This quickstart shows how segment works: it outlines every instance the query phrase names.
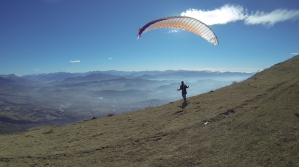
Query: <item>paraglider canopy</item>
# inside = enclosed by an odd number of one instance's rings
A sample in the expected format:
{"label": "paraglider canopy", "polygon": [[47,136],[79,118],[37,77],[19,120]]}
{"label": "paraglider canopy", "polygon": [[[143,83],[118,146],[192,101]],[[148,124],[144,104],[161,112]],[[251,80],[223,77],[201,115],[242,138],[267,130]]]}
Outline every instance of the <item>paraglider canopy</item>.
{"label": "paraglider canopy", "polygon": [[138,39],[142,36],[141,35],[148,31],[159,28],[178,28],[190,31],[202,37],[212,44],[216,46],[219,44],[217,37],[215,34],[207,25],[200,21],[194,18],[186,16],[168,16],[170,17],[165,17],[161,18],[151,21],[146,24],[141,28],[139,28],[139,31],[137,35],[137,39]]}

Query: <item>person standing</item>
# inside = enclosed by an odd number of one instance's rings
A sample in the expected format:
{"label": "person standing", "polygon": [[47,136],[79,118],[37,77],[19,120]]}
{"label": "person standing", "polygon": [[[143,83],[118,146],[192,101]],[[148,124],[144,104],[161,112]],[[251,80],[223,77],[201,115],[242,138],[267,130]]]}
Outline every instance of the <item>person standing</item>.
{"label": "person standing", "polygon": [[177,89],[177,91],[183,90],[182,91],[182,96],[186,102],[187,87],[188,88],[190,87],[186,85],[185,86],[184,81],[181,81],[180,89]]}

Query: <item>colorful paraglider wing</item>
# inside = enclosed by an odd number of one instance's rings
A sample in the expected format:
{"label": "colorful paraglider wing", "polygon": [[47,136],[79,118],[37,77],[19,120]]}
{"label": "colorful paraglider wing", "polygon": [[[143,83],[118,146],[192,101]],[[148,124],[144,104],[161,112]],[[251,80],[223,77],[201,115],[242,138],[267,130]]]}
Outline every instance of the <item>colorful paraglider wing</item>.
{"label": "colorful paraglider wing", "polygon": [[194,18],[185,16],[168,16],[170,17],[166,17],[154,20],[148,23],[141,28],[139,28],[139,31],[137,35],[137,39],[139,39],[143,33],[144,33],[151,30],[159,28],[178,28],[190,31],[202,37],[208,41],[209,42],[216,46],[219,44],[217,37],[214,33],[207,25],[200,21]]}

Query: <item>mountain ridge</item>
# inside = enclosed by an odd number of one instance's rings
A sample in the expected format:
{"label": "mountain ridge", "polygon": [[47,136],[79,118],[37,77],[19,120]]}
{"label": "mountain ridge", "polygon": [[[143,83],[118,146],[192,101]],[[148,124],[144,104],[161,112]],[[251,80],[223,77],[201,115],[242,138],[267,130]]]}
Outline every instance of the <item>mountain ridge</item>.
{"label": "mountain ridge", "polygon": [[30,79],[28,80],[37,81],[52,82],[54,81],[73,80],[77,78],[88,79],[92,78],[92,76],[96,76],[94,77],[100,76],[107,77],[107,79],[117,78],[120,77],[131,78],[140,77],[146,79],[148,79],[147,77],[151,77],[149,79],[154,79],[158,77],[184,76],[189,76],[189,77],[197,75],[197,76],[218,75],[240,74],[241,75],[251,74],[253,73],[235,72],[223,72],[201,71],[194,71],[180,70],[174,71],[176,70],[158,71],[117,71],[111,70],[109,71],[93,71],[81,73],[58,72],[54,73],[33,74],[21,76],[21,78]]}

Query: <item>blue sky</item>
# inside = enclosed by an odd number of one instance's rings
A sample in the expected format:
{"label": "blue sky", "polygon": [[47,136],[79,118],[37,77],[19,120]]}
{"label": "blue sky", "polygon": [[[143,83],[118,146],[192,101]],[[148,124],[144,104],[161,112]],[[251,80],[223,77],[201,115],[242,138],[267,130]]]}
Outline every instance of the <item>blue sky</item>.
{"label": "blue sky", "polygon": [[[0,74],[13,74],[20,75],[57,72],[63,71],[68,72],[79,72],[112,70],[131,71],[158,70],[200,70],[253,72],[260,71],[273,65],[291,58],[299,53],[299,0],[231,0],[227,1],[221,0],[206,1],[202,0],[154,0],[150,1],[136,0],[112,0],[106,1],[100,0],[3,0],[0,3]],[[164,28],[150,31],[142,35],[140,39],[136,39],[138,28],[150,21],[158,18],[173,15],[185,15],[195,17],[208,24],[217,36],[220,44],[216,47],[202,38],[188,31]]]}

